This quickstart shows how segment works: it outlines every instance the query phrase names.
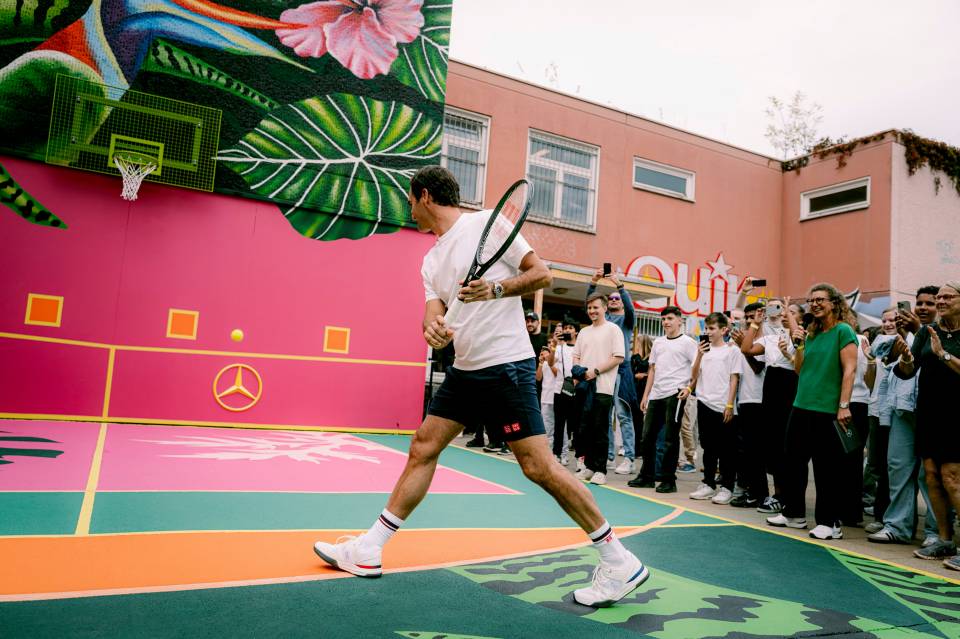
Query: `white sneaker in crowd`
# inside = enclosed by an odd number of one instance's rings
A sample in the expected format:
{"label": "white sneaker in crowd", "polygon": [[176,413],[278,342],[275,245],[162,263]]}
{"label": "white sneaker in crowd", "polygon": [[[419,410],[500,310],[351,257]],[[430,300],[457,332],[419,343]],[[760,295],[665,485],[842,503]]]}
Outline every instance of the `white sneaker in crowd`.
{"label": "white sneaker in crowd", "polygon": [[349,535],[338,538],[336,543],[316,542],[314,546],[315,553],[327,563],[341,570],[363,577],[375,578],[382,576],[382,567],[381,562],[382,550],[379,546],[363,544],[359,537]]}
{"label": "white sneaker in crowd", "polygon": [[561,455],[560,462],[563,466],[567,466],[569,464],[569,460],[568,456],[564,454],[565,455]]}
{"label": "white sneaker in crowd", "polygon": [[594,473],[590,479],[590,483],[598,485],[602,485],[606,484],[606,477],[605,473],[599,472]]}
{"label": "white sneaker in crowd", "polygon": [[582,468],[584,469],[579,470],[575,473],[575,477],[582,480],[586,481],[591,479],[595,472],[586,468]]}
{"label": "white sneaker in crowd", "polygon": [[628,459],[624,459],[613,471],[617,474],[631,474],[635,472],[635,462]]}
{"label": "white sneaker in crowd", "polygon": [[712,498],[716,494],[716,490],[708,485],[700,483],[696,489],[688,495],[690,498],[696,500],[707,500]]}
{"label": "white sneaker in crowd", "polygon": [[581,471],[585,469],[585,458],[583,457],[578,457],[577,460],[577,471]]}
{"label": "white sneaker in crowd", "polygon": [[788,527],[798,529],[804,529],[808,526],[805,518],[789,518],[781,513],[774,516],[766,518],[767,523],[772,526],[781,527]]}
{"label": "white sneaker in crowd", "polygon": [[610,469],[614,468],[617,466],[616,459],[608,459],[606,465],[607,468]]}
{"label": "white sneaker in crowd", "polygon": [[733,498],[733,494],[730,490],[725,487],[721,486],[717,490],[711,501],[715,504],[725,505],[730,503]]}
{"label": "white sneaker in crowd", "polygon": [[611,566],[602,562],[595,568],[590,587],[574,590],[574,600],[582,605],[600,608],[611,606],[644,583],[649,577],[649,571],[634,554],[630,553],[620,565]]}
{"label": "white sneaker in crowd", "polygon": [[835,525],[834,526],[818,525],[809,532],[810,537],[822,540],[835,539],[842,539],[843,535],[841,528]]}

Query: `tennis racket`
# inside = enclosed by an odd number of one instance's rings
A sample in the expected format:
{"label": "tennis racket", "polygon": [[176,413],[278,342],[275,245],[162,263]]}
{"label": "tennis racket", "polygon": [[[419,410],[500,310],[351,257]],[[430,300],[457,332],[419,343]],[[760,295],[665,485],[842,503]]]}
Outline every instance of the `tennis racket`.
{"label": "tennis racket", "polygon": [[[518,234],[527,216],[532,200],[532,185],[522,178],[509,187],[493,211],[482,232],[473,261],[462,282],[466,283],[482,277],[505,253]],[[444,317],[445,325],[449,327],[456,319],[465,304],[456,294]]]}

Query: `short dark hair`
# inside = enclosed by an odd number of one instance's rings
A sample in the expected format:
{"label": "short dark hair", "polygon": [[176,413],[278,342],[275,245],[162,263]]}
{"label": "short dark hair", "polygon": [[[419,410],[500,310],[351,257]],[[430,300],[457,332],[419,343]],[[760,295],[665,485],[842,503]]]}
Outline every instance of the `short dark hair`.
{"label": "short dark hair", "polygon": [[715,312],[708,315],[705,320],[705,324],[715,324],[721,328],[725,328],[729,325],[729,321],[727,316],[722,313]]}
{"label": "short dark hair", "polygon": [[935,297],[939,292],[939,287],[934,285],[927,285],[922,287],[917,290],[916,297],[919,297],[920,295],[927,294],[931,295]]}
{"label": "short dark hair", "polygon": [[588,305],[593,301],[600,300],[605,309],[608,305],[608,298],[604,293],[596,292],[586,298],[586,305]]}
{"label": "short dark hair", "polygon": [[765,308],[765,304],[761,302],[755,302],[747,305],[744,309],[744,313],[750,313]]}
{"label": "short dark hair", "polygon": [[660,313],[661,317],[671,314],[675,315],[682,318],[682,312],[680,308],[676,306],[667,306]]}
{"label": "short dark hair", "polygon": [[579,329],[579,322],[569,316],[565,316],[561,323],[562,327],[570,326],[577,330]]}
{"label": "short dark hair", "polygon": [[440,165],[432,165],[420,168],[411,180],[410,187],[413,198],[419,201],[424,189],[428,191],[436,204],[442,206],[460,206],[460,195],[459,186],[455,177],[450,171]]}

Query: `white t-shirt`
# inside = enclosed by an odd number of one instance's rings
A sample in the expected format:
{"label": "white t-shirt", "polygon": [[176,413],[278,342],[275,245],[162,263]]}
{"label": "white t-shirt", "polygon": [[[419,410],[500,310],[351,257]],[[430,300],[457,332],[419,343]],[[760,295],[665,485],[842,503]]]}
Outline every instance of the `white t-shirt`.
{"label": "white t-shirt", "polygon": [[[786,332],[765,335],[753,342],[764,347],[764,352],[761,360],[769,367],[773,367],[794,370],[794,366],[790,359],[786,358],[781,351],[779,344],[781,336],[786,336]],[[792,354],[796,351],[792,342],[787,336],[788,348],[788,352]]]}
{"label": "white t-shirt", "polygon": [[[742,363],[742,371],[738,393],[738,405],[747,404],[757,404],[762,403],[763,387],[766,369],[761,370],[759,375],[754,373],[748,361],[746,356],[741,353]],[[754,358],[762,362],[763,358]]]}
{"label": "white t-shirt", "polygon": [[742,367],[746,365],[744,358],[737,347],[728,345],[716,346],[711,345],[710,349],[701,359],[699,379],[696,388],[697,399],[714,411],[723,412],[728,401],[732,374],[743,375]]}
{"label": "white t-shirt", "polygon": [[850,401],[860,403],[869,403],[871,392],[864,379],[867,367],[867,358],[863,350],[864,345],[870,346],[866,336],[858,335],[857,362],[856,374],[852,393]]}
{"label": "white t-shirt", "polygon": [[654,340],[649,360],[650,365],[655,365],[653,385],[648,396],[648,400],[662,399],[677,393],[688,384],[692,370],[692,365],[698,351],[697,342],[688,335],[682,334],[675,338],[659,337]]}
{"label": "white t-shirt", "polygon": [[560,343],[557,347],[554,356],[554,363],[557,368],[557,372],[554,389],[554,394],[560,394],[561,392],[564,378],[571,376],[574,356],[574,347],[566,343]]}
{"label": "white t-shirt", "polygon": [[[500,364],[528,359],[534,355],[526,329],[520,296],[466,304],[450,327],[454,332],[455,359],[454,367],[463,370],[476,370]],[[482,211],[473,213],[463,213],[449,230],[437,239],[436,243],[424,257],[421,271],[426,300],[439,299],[449,307],[459,289],[458,282],[464,277],[474,257],[483,228],[491,212]],[[518,274],[521,261],[532,249],[522,235],[518,235],[502,258],[487,271],[483,278],[489,281],[498,281],[514,277]]]}
{"label": "white t-shirt", "polygon": [[[624,356],[624,345],[623,334],[620,328],[614,323],[604,320],[601,324],[587,326],[580,331],[574,351],[574,356],[580,365],[592,370],[607,364],[612,355]],[[619,368],[615,366],[609,370],[602,372],[597,379],[597,393],[613,395]]]}
{"label": "white t-shirt", "polygon": [[[541,404],[548,404],[552,405],[554,402],[554,396],[556,389],[556,381],[557,375],[555,375],[548,361],[545,360],[540,366],[542,372],[541,391]],[[554,363],[559,373],[559,367],[557,362]]]}

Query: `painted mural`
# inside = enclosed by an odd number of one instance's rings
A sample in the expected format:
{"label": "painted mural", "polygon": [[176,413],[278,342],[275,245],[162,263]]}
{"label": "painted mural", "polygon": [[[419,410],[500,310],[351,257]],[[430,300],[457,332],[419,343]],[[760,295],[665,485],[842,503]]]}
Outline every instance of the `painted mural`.
{"label": "painted mural", "polygon": [[[275,203],[299,234],[318,239],[361,238],[395,231],[409,223],[405,195],[411,174],[422,165],[436,162],[440,153],[452,0],[327,0],[309,3],[296,2],[179,0],[0,0],[0,153],[43,160],[55,80],[59,74],[125,90],[130,89],[217,108],[222,112],[215,191]],[[29,221],[63,229],[70,223],[62,212],[50,211],[0,169],[0,202]]]}

